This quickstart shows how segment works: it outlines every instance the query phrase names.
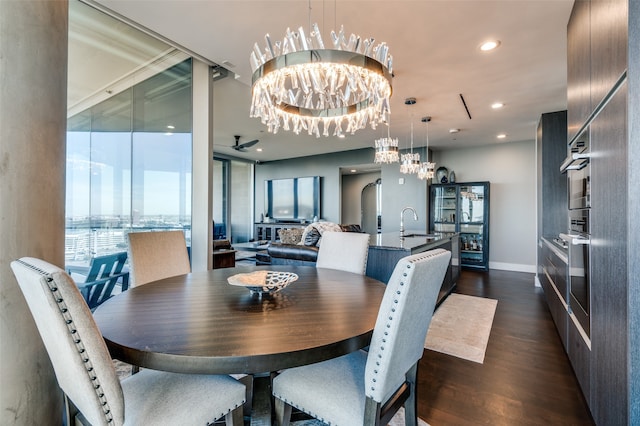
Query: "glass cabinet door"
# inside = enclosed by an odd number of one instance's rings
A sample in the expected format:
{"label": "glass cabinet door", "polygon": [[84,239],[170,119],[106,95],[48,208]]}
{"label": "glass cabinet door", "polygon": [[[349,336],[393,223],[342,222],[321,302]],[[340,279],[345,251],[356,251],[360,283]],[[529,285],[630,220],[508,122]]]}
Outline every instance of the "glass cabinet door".
{"label": "glass cabinet door", "polygon": [[485,204],[486,192],[486,185],[469,185],[459,187],[458,201],[459,205],[459,225],[461,252],[461,258],[463,265],[474,266],[485,266],[486,262],[485,254],[486,234],[485,224],[486,222],[486,208]]}
{"label": "glass cabinet door", "polygon": [[456,185],[446,186],[448,185],[432,186],[433,207],[432,216],[433,223],[432,226],[432,230],[436,232],[456,232],[457,190]]}
{"label": "glass cabinet door", "polygon": [[471,183],[435,184],[430,185],[430,213],[429,228],[431,232],[459,232],[460,267],[488,270],[489,262],[489,196],[490,182],[473,182]]}

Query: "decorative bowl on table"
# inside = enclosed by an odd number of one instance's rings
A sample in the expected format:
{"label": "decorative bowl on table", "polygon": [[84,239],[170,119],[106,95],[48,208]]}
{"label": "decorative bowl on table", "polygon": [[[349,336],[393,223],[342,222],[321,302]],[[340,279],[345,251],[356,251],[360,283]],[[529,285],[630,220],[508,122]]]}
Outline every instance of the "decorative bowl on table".
{"label": "decorative bowl on table", "polygon": [[249,273],[243,273],[230,276],[227,280],[230,285],[245,287],[253,293],[264,294],[271,294],[280,291],[298,279],[298,275],[294,273],[288,272],[262,270]]}

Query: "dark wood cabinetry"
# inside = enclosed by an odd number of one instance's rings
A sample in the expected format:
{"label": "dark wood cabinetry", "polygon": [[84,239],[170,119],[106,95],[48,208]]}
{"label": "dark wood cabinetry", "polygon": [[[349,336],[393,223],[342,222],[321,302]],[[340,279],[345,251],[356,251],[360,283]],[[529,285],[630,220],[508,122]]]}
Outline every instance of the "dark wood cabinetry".
{"label": "dark wood cabinetry", "polygon": [[[620,77],[627,70],[627,62],[628,48],[627,44],[628,34],[627,18],[628,14],[627,0],[591,0],[590,5],[589,21],[590,37],[590,80],[591,106],[594,110],[607,95]],[[582,0],[575,3],[587,3]]]}
{"label": "dark wood cabinetry", "polygon": [[567,175],[560,172],[560,166],[566,157],[567,147],[567,111],[561,111],[542,114],[538,123],[536,138],[537,164],[537,178],[538,240],[544,236],[551,238],[555,237],[562,232],[567,232],[568,227],[567,204]]}
{"label": "dark wood cabinetry", "polygon": [[366,275],[384,282],[388,282],[398,261],[407,256],[439,248],[451,251],[451,259],[438,295],[436,307],[440,305],[452,291],[458,281],[460,251],[458,233],[442,234],[435,238],[423,236],[400,238],[398,234],[379,234],[370,238]]}
{"label": "dark wood cabinetry", "polygon": [[624,82],[590,124],[592,156],[591,207],[591,231],[593,243],[591,247],[591,339],[592,365],[591,374],[593,385],[592,411],[596,419],[606,419],[606,424],[625,424],[628,398],[625,388],[628,375],[627,306],[627,293],[629,283],[627,279],[627,243],[629,235],[627,225],[627,159],[630,154],[627,150],[627,83]]}
{"label": "dark wood cabinetry", "polygon": [[557,253],[552,247],[552,243],[543,238],[539,245],[539,272],[538,277],[543,289],[553,319],[564,347],[567,348],[568,342],[568,325],[569,317],[567,301],[568,297],[567,278],[567,258]]}
{"label": "dark wood cabinetry", "polygon": [[[591,368],[592,356],[590,347],[589,347],[587,338],[581,333],[581,328],[572,315],[568,322],[567,336],[568,341],[565,347],[573,369],[586,400],[590,405],[593,414],[593,408],[592,401],[601,397],[600,395],[592,396],[591,387]],[[618,423],[610,423],[613,424],[620,424]]]}
{"label": "dark wood cabinetry", "polygon": [[567,95],[568,119],[567,137],[569,141],[575,137],[591,113],[591,90],[590,86],[591,74],[590,65],[591,61],[590,28],[590,2],[580,0],[575,2],[567,28],[567,84],[568,88]]}
{"label": "dark wood cabinetry", "polygon": [[567,54],[568,64],[567,74],[568,92],[568,139],[571,141],[605,98],[621,75],[626,71],[628,60],[628,0],[577,0],[574,5],[568,26],[567,40],[568,46]]}
{"label": "dark wood cabinetry", "polygon": [[[637,166],[632,147],[639,139],[632,132],[640,128],[638,85],[640,73],[640,61],[636,47],[640,44],[640,32],[636,23],[640,21],[640,3],[635,0],[580,0],[575,2],[568,26],[568,90],[568,142],[572,142],[583,129],[588,129],[590,140],[590,239],[588,275],[590,284],[590,329],[587,335],[572,312],[573,297],[569,304],[568,339],[567,352],[596,424],[609,425],[640,424],[640,385],[634,384],[640,381],[639,332],[640,315],[636,314],[640,300],[640,290],[638,282],[638,238],[633,237],[633,230],[638,230],[633,219],[639,215],[640,203],[636,202]],[[543,287],[549,285],[542,280]]]}
{"label": "dark wood cabinetry", "polygon": [[566,157],[567,145],[567,115],[566,110],[542,114],[538,123],[536,138],[537,164],[537,176],[538,258],[537,277],[542,287],[553,319],[565,349],[568,343],[568,328],[569,314],[567,301],[568,297],[567,272],[567,254],[562,255],[557,253],[558,248],[554,249],[553,238],[568,230],[567,195],[567,175],[560,172],[560,166]]}

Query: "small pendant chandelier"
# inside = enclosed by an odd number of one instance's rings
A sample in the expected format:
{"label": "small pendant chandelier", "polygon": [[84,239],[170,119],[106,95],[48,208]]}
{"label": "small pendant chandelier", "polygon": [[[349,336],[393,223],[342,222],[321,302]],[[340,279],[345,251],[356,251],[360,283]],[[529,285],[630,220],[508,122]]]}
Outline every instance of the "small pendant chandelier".
{"label": "small pendant chandelier", "polygon": [[[420,165],[420,154],[416,152],[415,154],[413,151],[413,121],[411,121],[411,130],[410,149],[410,153],[402,154],[401,157],[400,172],[404,174],[415,174],[419,171]],[[408,98],[404,101],[406,105],[413,105],[417,102],[415,98]]]}
{"label": "small pendant chandelier", "polygon": [[431,120],[431,116],[427,116],[422,118],[421,122],[427,123],[426,138],[426,161],[421,163],[419,169],[417,173],[418,178],[423,180],[426,179],[432,179],[434,175],[435,162],[428,162],[429,154],[429,138],[428,127]]}
{"label": "small pendant chandelier", "polygon": [[392,139],[390,136],[390,126],[387,122],[387,127],[388,133],[387,137],[383,137],[375,140],[375,157],[374,162],[378,164],[383,163],[388,164],[393,163],[397,163],[399,159],[398,138]]}
{"label": "small pendant chandelier", "polygon": [[344,136],[344,132],[352,134],[368,125],[374,130],[378,124],[388,121],[390,113],[390,98],[392,91],[392,57],[385,42],[377,44],[373,38],[362,38],[353,34],[348,36],[341,27],[339,33],[331,32],[330,47],[326,48],[317,23],[310,27],[309,36],[301,26],[296,33],[288,28],[282,41],[273,41],[268,33],[265,37],[265,48],[261,49],[256,42],[250,56],[252,71],[252,99],[249,117],[259,117],[270,133],[277,133],[280,128],[286,131],[291,130],[297,134],[304,130],[310,135],[329,136],[332,126],[334,136]]}

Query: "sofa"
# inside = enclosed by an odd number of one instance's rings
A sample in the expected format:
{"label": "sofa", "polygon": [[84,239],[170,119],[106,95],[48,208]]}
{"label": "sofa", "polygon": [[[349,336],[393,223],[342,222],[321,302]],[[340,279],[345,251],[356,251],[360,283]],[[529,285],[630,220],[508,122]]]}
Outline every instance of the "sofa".
{"label": "sofa", "polygon": [[323,232],[327,231],[336,232],[363,232],[359,224],[336,224],[329,222],[317,222],[309,225],[303,230],[298,228],[280,229],[279,234],[280,242],[271,243],[267,250],[271,264],[279,265],[315,266]]}

